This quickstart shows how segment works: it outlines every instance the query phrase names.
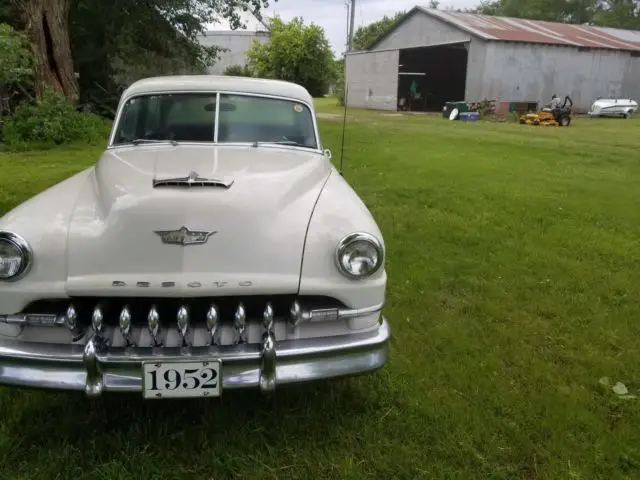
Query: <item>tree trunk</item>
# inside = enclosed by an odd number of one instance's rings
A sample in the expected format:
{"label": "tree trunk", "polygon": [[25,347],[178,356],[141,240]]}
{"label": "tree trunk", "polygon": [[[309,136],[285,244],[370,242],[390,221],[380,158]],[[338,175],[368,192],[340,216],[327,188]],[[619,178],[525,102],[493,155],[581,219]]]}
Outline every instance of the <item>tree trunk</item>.
{"label": "tree trunk", "polygon": [[34,57],[35,90],[37,98],[41,99],[46,87],[53,88],[75,103],[78,99],[79,91],[78,83],[75,75],[69,33],[69,20],[70,0],[15,0],[25,27],[25,32],[32,46]]}

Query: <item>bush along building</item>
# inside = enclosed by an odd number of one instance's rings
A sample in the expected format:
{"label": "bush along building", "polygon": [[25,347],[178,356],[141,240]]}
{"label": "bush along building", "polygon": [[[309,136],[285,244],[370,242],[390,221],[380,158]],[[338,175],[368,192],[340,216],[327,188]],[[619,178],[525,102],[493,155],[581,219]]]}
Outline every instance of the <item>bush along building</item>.
{"label": "bush along building", "polygon": [[554,94],[562,98],[568,95],[573,98],[575,112],[586,112],[598,97],[640,99],[640,32],[588,26],[490,16],[429,9],[418,6],[412,9],[386,34],[364,51],[356,51],[346,54],[346,69],[349,106],[386,110],[441,111],[447,102],[461,100],[475,102],[487,99],[503,103],[537,104],[549,102]]}

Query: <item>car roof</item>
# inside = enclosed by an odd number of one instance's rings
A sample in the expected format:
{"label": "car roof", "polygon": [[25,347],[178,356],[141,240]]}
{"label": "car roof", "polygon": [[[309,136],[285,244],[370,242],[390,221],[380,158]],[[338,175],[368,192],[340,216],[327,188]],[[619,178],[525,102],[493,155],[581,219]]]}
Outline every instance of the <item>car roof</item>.
{"label": "car roof", "polygon": [[174,92],[220,91],[257,94],[290,98],[312,105],[313,98],[304,87],[294,83],[277,80],[219,75],[182,75],[180,76],[161,76],[148,78],[136,81],[127,88],[122,96],[122,100],[137,95],[151,93]]}

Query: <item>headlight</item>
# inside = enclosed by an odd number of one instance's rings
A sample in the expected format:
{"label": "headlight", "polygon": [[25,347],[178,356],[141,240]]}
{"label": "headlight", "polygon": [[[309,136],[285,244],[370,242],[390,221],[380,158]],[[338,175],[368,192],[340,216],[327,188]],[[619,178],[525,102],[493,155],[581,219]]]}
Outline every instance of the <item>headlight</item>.
{"label": "headlight", "polygon": [[338,245],[336,252],[336,259],[340,272],[350,278],[364,278],[373,275],[380,268],[383,263],[384,257],[384,250],[380,241],[372,235],[365,233],[353,233],[342,239]]}
{"label": "headlight", "polygon": [[32,257],[30,248],[26,241],[17,235],[6,232],[0,232],[0,280],[13,280],[17,279],[26,273],[31,265]]}

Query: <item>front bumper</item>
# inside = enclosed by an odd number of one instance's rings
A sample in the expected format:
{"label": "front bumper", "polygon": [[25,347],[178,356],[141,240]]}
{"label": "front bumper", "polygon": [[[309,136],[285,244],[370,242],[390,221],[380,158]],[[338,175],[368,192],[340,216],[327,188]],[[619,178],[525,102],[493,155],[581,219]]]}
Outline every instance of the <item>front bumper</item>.
{"label": "front bumper", "polygon": [[220,360],[222,367],[222,390],[257,387],[266,393],[273,391],[277,385],[292,384],[370,372],[386,364],[390,327],[383,317],[378,328],[370,332],[295,340],[286,340],[270,343],[188,348],[166,348],[134,347],[102,348],[99,342],[91,340],[85,345],[66,345],[23,342],[0,339],[0,384],[66,390],[84,390],[88,396],[100,396],[104,391],[121,392],[142,392],[142,364],[146,361],[169,361],[184,360],[195,361]]}

